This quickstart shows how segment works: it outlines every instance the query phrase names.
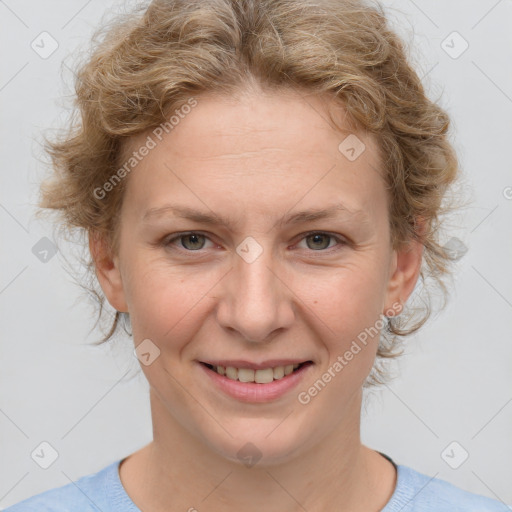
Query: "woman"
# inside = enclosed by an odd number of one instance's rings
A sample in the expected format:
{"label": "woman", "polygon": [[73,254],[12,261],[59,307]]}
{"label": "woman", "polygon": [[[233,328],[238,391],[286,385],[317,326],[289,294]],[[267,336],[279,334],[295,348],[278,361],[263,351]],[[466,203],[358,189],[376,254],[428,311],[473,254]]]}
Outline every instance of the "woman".
{"label": "woman", "polygon": [[457,158],[447,138],[448,114],[426,97],[419,79],[406,60],[402,43],[387,25],[382,10],[354,0],[334,2],[205,0],[201,1],[155,1],[140,15],[134,14],[111,29],[78,74],[77,97],[81,118],[70,136],[49,146],[57,174],[43,189],[42,207],[61,212],[64,226],[88,233],[91,263],[103,293],[118,313],[105,341],[129,318],[137,357],[149,383],[154,439],[146,447],[72,484],[40,494],[6,510],[12,512],[37,510],[168,511],[266,510],[347,511],[402,511],[506,510],[502,504],[417,472],[360,443],[360,417],[363,386],[385,381],[381,359],[395,355],[399,337],[419,329],[426,318],[408,318],[404,307],[420,276],[431,275],[441,287],[451,261],[437,239],[444,194],[458,176]]}

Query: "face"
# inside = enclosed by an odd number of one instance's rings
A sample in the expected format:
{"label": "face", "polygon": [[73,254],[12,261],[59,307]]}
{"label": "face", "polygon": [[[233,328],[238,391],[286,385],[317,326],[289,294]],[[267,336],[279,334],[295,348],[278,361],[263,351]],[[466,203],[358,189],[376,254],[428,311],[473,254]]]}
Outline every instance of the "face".
{"label": "face", "polygon": [[[414,289],[422,253],[418,247],[399,253],[391,248],[387,196],[375,140],[367,135],[337,131],[328,123],[325,99],[282,92],[251,94],[234,99],[208,95],[196,96],[197,105],[168,133],[150,150],[128,177],[120,219],[118,252],[107,265],[97,257],[97,274],[107,297],[116,310],[129,312],[136,346],[144,347],[141,364],[160,412],[152,411],[155,426],[173,425],[226,459],[237,460],[239,450],[250,441],[261,454],[263,463],[284,462],[336,434],[357,429],[362,386],[374,362],[383,313],[390,316]],[[131,139],[130,152],[142,147],[148,134]],[[101,246],[92,246],[93,254],[101,254]]]}

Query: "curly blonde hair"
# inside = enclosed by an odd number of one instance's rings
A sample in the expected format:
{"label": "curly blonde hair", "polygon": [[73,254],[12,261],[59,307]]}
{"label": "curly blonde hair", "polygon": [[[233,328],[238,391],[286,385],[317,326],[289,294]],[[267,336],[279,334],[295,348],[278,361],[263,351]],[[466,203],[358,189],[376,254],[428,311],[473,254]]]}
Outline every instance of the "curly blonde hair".
{"label": "curly blonde hair", "polygon": [[[376,136],[390,199],[390,224],[393,248],[397,248],[412,240],[420,240],[424,247],[420,279],[432,278],[445,299],[447,294],[445,278],[449,276],[451,255],[441,244],[439,238],[440,219],[451,207],[445,204],[446,193],[459,175],[457,156],[448,139],[449,116],[437,103],[428,99],[419,77],[408,60],[404,43],[392,29],[380,3],[361,0],[157,0],[142,6],[105,27],[98,33],[91,53],[77,71],[75,113],[64,136],[54,141],[46,141],[46,148],[52,160],[53,175],[42,184],[40,207],[61,213],[61,225],[69,232],[79,230],[86,236],[105,235],[113,251],[117,250],[118,217],[127,177],[102,198],[93,192],[105,184],[118,168],[124,143],[131,137],[158,126],[192,97],[208,92],[230,95],[246,90],[252,82],[268,90],[291,89],[329,95],[335,104],[342,105],[353,125]],[[418,330],[431,314],[431,303],[427,298],[420,308],[405,309],[401,315],[388,318],[378,349],[377,362],[396,356],[399,339]],[[86,266],[90,281],[87,287],[99,300],[99,321],[106,299],[95,285],[94,264],[89,253]],[[117,312],[102,342],[109,340],[129,317],[127,313]],[[383,382],[384,373],[377,370],[372,381]],[[419,219],[425,222],[426,231],[419,231]]]}

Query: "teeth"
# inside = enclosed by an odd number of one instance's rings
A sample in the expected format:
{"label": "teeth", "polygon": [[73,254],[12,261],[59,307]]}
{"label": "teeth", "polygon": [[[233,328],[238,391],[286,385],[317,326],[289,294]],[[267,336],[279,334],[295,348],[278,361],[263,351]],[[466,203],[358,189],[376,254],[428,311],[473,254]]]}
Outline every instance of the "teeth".
{"label": "teeth", "polygon": [[280,378],[284,377],[284,366],[279,366],[273,369],[273,378],[276,379],[282,379]]}
{"label": "teeth", "polygon": [[238,380],[238,371],[236,368],[230,367],[226,367],[226,377],[233,380]]}
{"label": "teeth", "polygon": [[257,370],[242,368],[215,366],[212,369],[218,373],[232,380],[237,380],[241,382],[248,383],[254,382],[264,384],[272,382],[274,380],[278,380],[290,374],[299,367],[299,364],[291,364],[289,365],[279,366],[272,368],[261,369]]}
{"label": "teeth", "polygon": [[241,382],[254,382],[255,375],[255,371],[251,369],[247,369],[243,368],[239,369],[238,370],[238,380]]}
{"label": "teeth", "polygon": [[266,369],[260,369],[255,371],[255,375],[254,380],[257,383],[269,383],[273,381],[274,377],[273,372],[274,374],[274,370],[272,368],[268,368]]}

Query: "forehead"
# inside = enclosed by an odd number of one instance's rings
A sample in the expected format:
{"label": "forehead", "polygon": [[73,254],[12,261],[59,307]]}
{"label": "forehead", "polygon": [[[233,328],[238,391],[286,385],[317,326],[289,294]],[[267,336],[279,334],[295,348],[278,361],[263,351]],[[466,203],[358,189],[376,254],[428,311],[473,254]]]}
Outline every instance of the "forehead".
{"label": "forehead", "polygon": [[[125,158],[151,138],[154,146],[140,162],[135,173],[131,173],[126,194],[142,208],[157,207],[178,189],[189,188],[190,194],[213,200],[216,194],[223,195],[224,207],[228,206],[226,197],[235,202],[241,198],[260,208],[262,214],[269,208],[275,209],[277,201],[298,202],[306,193],[311,200],[318,198],[335,201],[339,194],[344,194],[344,204],[350,209],[356,210],[375,202],[377,193],[382,195],[384,185],[381,174],[376,141],[371,135],[352,131],[349,124],[343,122],[344,110],[323,97],[310,94],[306,96],[295,92],[247,94],[234,98],[209,94],[196,96],[196,106],[183,112],[175,112],[173,123],[131,138],[125,148]],[[328,108],[335,106],[340,130],[330,122]],[[265,202],[264,194],[270,195]],[[236,190],[238,198],[232,195]]]}
{"label": "forehead", "polygon": [[[179,117],[171,116],[176,124],[171,128],[163,123],[164,132],[162,138],[173,141],[174,150],[178,154],[185,152],[185,158],[192,148],[195,157],[211,157],[222,156],[228,150],[235,151],[240,148],[239,156],[244,156],[245,150],[250,157],[251,146],[255,146],[258,152],[265,148],[298,152],[326,151],[330,154],[336,154],[339,142],[349,135],[357,135],[342,105],[323,95],[297,92],[290,90],[283,90],[272,92],[245,92],[234,97],[210,93],[201,95],[195,98],[197,105],[186,114]],[[371,136],[358,132],[358,137],[372,144]],[[329,111],[334,112],[338,122],[336,128],[330,120]]]}

